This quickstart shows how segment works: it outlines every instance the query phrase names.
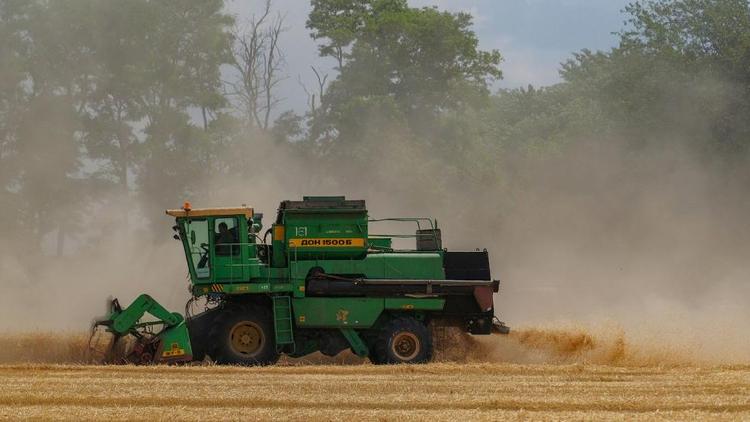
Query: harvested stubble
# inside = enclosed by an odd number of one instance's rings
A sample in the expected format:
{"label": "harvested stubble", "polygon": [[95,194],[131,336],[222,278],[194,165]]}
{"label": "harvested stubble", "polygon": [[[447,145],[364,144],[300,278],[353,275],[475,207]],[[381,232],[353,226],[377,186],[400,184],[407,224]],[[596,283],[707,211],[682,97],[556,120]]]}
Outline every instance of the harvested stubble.
{"label": "harvested stubble", "polygon": [[439,363],[410,366],[374,366],[346,352],[332,359],[315,355],[301,359],[282,359],[278,366],[261,368],[221,367],[209,364],[185,366],[82,366],[87,336],[82,334],[19,334],[0,336],[0,382],[0,419],[176,419],[288,419],[292,420],[375,419],[427,420],[568,419],[669,419],[674,420],[713,419],[750,419],[750,365],[719,366],[691,360],[664,348],[655,354],[627,342],[621,332],[606,336],[579,329],[554,329],[533,328],[515,331],[511,336],[478,339],[453,331],[444,332],[436,356]]}
{"label": "harvested stubble", "polygon": [[0,366],[0,417],[11,419],[28,418],[79,419],[281,419],[301,420],[320,419],[483,420],[512,418],[525,419],[690,419],[703,418],[732,420],[750,418],[750,366],[704,368],[616,367],[575,364],[566,365],[468,364],[437,363],[417,366],[330,365],[251,368],[204,366],[177,367],[157,366],[144,367],[122,366],[31,365]]}

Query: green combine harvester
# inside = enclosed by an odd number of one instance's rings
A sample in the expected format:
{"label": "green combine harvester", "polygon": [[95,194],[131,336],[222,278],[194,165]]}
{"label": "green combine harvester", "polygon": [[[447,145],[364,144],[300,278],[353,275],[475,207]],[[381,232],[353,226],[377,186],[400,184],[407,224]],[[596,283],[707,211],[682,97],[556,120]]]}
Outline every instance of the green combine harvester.
{"label": "green combine harvester", "polygon": [[[365,201],[333,197],[306,197],[301,201],[282,201],[270,229],[262,232],[262,216],[250,207],[193,209],[188,202],[181,208],[165,212],[176,219],[174,238],[181,241],[187,261],[192,297],[185,306],[185,315],[170,312],[148,295],[140,295],[130,306],[123,308],[116,299],[109,301],[109,316],[94,323],[94,333],[106,331],[114,335],[103,358],[109,363],[175,363],[205,360],[206,355],[218,364],[263,365],[276,363],[282,353],[296,358],[318,351],[331,357],[346,349],[377,364],[414,363],[429,362],[433,353],[432,326],[457,327],[472,334],[508,333],[509,329],[494,316],[493,293],[498,292],[499,282],[491,278],[487,251],[453,252],[442,248],[441,232],[435,220],[424,218],[369,219]],[[369,231],[374,222],[389,225],[406,222],[415,226],[417,231],[404,235],[373,234]],[[416,241],[414,247],[404,250],[393,246],[410,238]]]}

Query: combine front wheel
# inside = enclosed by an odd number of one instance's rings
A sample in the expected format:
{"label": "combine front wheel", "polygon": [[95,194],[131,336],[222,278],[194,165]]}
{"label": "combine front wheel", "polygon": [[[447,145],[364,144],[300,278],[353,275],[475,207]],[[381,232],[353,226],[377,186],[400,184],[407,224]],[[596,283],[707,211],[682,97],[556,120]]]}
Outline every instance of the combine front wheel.
{"label": "combine front wheel", "polygon": [[227,309],[215,320],[209,339],[212,350],[210,354],[213,360],[219,364],[254,365],[264,365],[273,364],[279,359],[279,354],[276,350],[273,327],[273,321],[269,310],[264,307],[256,306],[238,306]]}
{"label": "combine front wheel", "polygon": [[371,352],[371,361],[375,364],[424,363],[432,359],[433,347],[431,333],[423,323],[411,317],[399,317],[391,320],[382,329],[376,339]]}

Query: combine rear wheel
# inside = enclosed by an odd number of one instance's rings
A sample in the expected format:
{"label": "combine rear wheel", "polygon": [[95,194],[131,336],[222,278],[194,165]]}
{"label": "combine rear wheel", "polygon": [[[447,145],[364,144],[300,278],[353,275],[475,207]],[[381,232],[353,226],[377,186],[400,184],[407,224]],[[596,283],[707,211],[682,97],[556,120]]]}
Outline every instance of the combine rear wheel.
{"label": "combine rear wheel", "polygon": [[433,351],[433,346],[431,333],[423,323],[411,317],[399,317],[391,320],[385,325],[376,338],[371,348],[371,361],[375,364],[425,363],[431,360]]}
{"label": "combine rear wheel", "polygon": [[215,321],[209,337],[210,347],[210,354],[213,360],[220,364],[230,364],[250,366],[274,364],[279,359],[279,354],[276,349],[273,327],[273,321],[270,310],[265,307],[254,305],[234,306],[225,310]]}

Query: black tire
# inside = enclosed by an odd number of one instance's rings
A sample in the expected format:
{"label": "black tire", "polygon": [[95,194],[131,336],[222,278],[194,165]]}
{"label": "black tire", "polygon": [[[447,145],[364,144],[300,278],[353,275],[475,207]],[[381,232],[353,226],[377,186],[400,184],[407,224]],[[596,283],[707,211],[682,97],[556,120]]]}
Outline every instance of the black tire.
{"label": "black tire", "polygon": [[193,354],[193,361],[199,362],[204,360],[207,354],[210,343],[210,338],[211,330],[214,325],[214,321],[220,314],[215,308],[191,317],[186,320],[186,324],[188,328]]}
{"label": "black tire", "polygon": [[219,364],[241,365],[246,366],[268,365],[276,363],[280,357],[276,348],[274,331],[271,310],[264,306],[258,305],[231,305],[221,311],[214,323],[209,335],[209,354],[214,361]]}
{"label": "black tire", "polygon": [[373,364],[415,364],[428,362],[432,359],[433,351],[432,337],[429,329],[421,322],[412,317],[396,317],[388,322],[380,331],[370,349],[370,359]]}

